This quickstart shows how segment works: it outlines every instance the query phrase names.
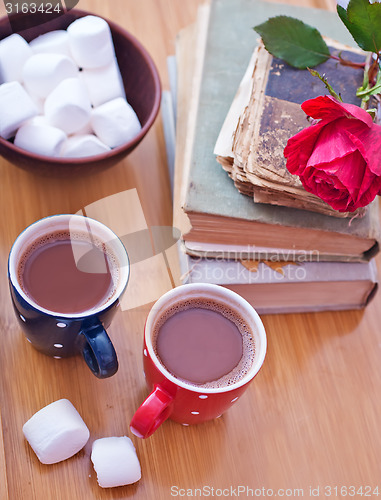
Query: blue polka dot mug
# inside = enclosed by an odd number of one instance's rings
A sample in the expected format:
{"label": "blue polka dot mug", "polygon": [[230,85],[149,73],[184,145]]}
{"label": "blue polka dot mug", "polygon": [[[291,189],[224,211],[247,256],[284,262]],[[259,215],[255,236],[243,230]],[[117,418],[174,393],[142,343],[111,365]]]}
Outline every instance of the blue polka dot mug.
{"label": "blue polka dot mug", "polygon": [[126,288],[129,276],[129,261],[127,253],[121,241],[108,227],[93,219],[79,215],[64,214],[51,216],[40,220],[30,225],[17,237],[10,251],[8,262],[8,275],[11,296],[16,316],[28,341],[38,350],[44,354],[58,358],[81,355],[96,377],[105,378],[114,375],[118,368],[117,356],[113,345],[106,331],[117,309],[121,297]]}

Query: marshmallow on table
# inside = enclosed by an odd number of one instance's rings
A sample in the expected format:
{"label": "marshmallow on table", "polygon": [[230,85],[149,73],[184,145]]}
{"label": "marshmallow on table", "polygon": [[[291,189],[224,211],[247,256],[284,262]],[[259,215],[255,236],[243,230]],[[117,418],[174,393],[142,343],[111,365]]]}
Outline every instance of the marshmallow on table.
{"label": "marshmallow on table", "polygon": [[26,40],[18,34],[13,34],[0,41],[0,83],[15,81],[22,82],[23,77],[22,72],[23,67],[26,62],[33,53],[32,50]]}
{"label": "marshmallow on table", "polygon": [[22,125],[18,130],[15,137],[14,144],[19,147],[30,152],[41,155],[48,156],[58,157],[67,138],[66,134],[62,130],[43,123],[44,118],[42,116],[39,124],[36,116],[35,122]]}
{"label": "marshmallow on table", "polygon": [[31,41],[29,44],[32,49],[34,53],[49,53],[62,54],[71,57],[71,54],[69,44],[69,36],[67,30],[54,30],[41,35]]}
{"label": "marshmallow on table", "polygon": [[0,136],[7,140],[13,137],[20,126],[29,119],[39,114],[37,107],[31,98],[19,82],[14,81],[0,85]]}
{"label": "marshmallow on table", "polygon": [[66,157],[76,158],[93,156],[110,151],[111,148],[106,145],[99,140],[95,135],[88,134],[86,135],[76,135],[71,137],[67,139],[61,152],[61,156]]}
{"label": "marshmallow on table", "polygon": [[55,89],[60,82],[68,78],[76,77],[79,73],[79,69],[70,58],[62,54],[39,53],[31,56],[25,64],[23,70],[23,74],[24,84],[28,92],[32,93],[37,97],[44,99]]}
{"label": "marshmallow on table", "polygon": [[86,86],[92,105],[96,107],[118,97],[126,97],[123,84],[122,78],[116,58],[113,57],[112,61],[106,66],[100,68],[84,69],[80,74],[80,78],[82,79]]}
{"label": "marshmallow on table", "polygon": [[115,52],[110,27],[106,21],[100,17],[89,15],[76,20],[68,26],[67,31],[69,35],[69,43],[71,52],[74,59],[80,68],[93,68],[105,66],[112,62]]}
{"label": "marshmallow on table", "polygon": [[99,138],[103,142],[112,148],[119,146],[133,139],[141,131],[141,125],[135,112],[126,99],[120,97],[106,103],[98,107],[93,109],[91,119],[91,124],[95,133]]}
{"label": "marshmallow on table", "polygon": [[67,134],[73,134],[87,125],[90,119],[91,113],[91,105],[84,83],[78,78],[68,78],[60,83],[48,96],[45,102],[45,114],[49,123],[53,126],[60,128]]}
{"label": "marshmallow on table", "polygon": [[141,467],[132,441],[127,436],[121,437],[112,437],[102,438],[94,441],[92,447],[91,459],[95,470],[97,474],[98,484],[103,488],[116,487],[131,484],[138,481],[141,477]]}
{"label": "marshmallow on table", "polygon": [[25,437],[41,462],[44,464],[53,464],[67,459],[74,455],[82,449],[88,441],[90,434],[88,429],[81,417],[71,402],[66,399],[62,399],[52,403],[38,411],[23,425],[23,432]]}

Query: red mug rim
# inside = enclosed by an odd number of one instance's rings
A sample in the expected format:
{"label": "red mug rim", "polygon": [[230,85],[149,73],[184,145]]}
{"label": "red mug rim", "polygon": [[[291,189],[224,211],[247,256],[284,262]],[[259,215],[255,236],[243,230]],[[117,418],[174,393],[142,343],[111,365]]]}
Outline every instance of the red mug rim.
{"label": "red mug rim", "polygon": [[[144,335],[145,342],[145,346],[155,366],[163,375],[167,379],[176,385],[193,392],[205,394],[213,394],[230,392],[249,383],[256,375],[259,371],[264,361],[267,348],[267,339],[265,330],[262,322],[258,314],[255,310],[245,299],[235,292],[219,285],[209,284],[189,284],[181,285],[167,292],[158,299],[150,311],[146,319]],[[252,328],[255,341],[255,353],[253,363],[247,373],[239,380],[236,383],[222,387],[215,388],[199,386],[183,380],[176,377],[169,372],[160,361],[156,354],[152,344],[152,328],[154,320],[163,310],[163,306],[168,305],[170,300],[177,296],[179,298],[189,293],[193,296],[206,296],[217,299],[217,297],[230,299],[236,306],[239,304],[241,307],[233,307],[242,317],[242,310],[247,313],[246,322],[250,317],[249,326]]]}

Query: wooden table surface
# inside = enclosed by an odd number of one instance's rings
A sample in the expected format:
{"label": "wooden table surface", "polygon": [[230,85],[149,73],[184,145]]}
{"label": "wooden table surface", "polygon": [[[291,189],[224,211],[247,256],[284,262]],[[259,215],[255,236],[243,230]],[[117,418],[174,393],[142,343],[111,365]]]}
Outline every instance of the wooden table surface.
{"label": "wooden table surface", "polygon": [[[83,175],[75,180],[38,176],[19,169],[0,158],[0,264],[1,268],[0,295],[1,300],[0,397],[4,447],[0,447],[0,500],[80,500],[126,498],[167,500],[176,496],[200,496],[198,489],[203,489],[203,496],[267,498],[271,496],[337,498],[381,495],[381,429],[381,294],[364,311],[262,316],[268,336],[268,352],[263,368],[244,396],[221,418],[201,426],[187,427],[168,421],[148,440],[139,440],[129,432],[129,422],[134,412],[147,393],[142,370],[141,349],[144,323],[150,304],[122,308],[109,330],[119,356],[120,368],[115,376],[106,380],[96,380],[80,358],[55,360],[38,353],[27,343],[15,319],[9,296],[6,265],[11,244],[22,229],[39,218],[56,213],[75,213],[86,207],[96,207],[106,198],[128,192],[140,200],[142,222],[149,226],[172,225],[171,195],[166,160],[162,122],[160,116],[142,144],[126,159],[110,170],[90,176]],[[78,7],[112,19],[136,35],[150,52],[158,67],[164,89],[168,89],[166,57],[174,53],[176,33],[195,20],[200,0],[80,0]],[[50,466],[41,464],[23,437],[22,425],[40,408],[60,398],[68,398],[79,411],[91,432],[90,440],[83,450],[67,461]],[[137,484],[105,491],[99,487],[90,461],[91,443],[98,437],[129,435],[133,440],[142,466],[142,478]],[[138,275],[132,290],[167,288],[168,276],[153,273],[148,276]],[[334,10],[334,0],[290,0],[290,3]],[[117,211],[116,218],[123,218],[123,212]]]}

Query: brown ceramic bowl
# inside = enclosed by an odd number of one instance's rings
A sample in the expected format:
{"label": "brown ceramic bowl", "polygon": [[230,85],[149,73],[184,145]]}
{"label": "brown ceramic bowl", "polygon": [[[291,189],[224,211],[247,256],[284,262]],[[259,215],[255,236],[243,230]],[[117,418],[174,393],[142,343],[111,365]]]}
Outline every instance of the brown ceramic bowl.
{"label": "brown ceramic bowl", "polygon": [[[131,152],[142,140],[154,122],[159,110],[161,97],[161,85],[157,69],[152,59],[146,50],[138,40],[120,26],[106,19],[110,27],[114,43],[117,58],[122,76],[127,99],[136,112],[142,126],[140,133],[131,141],[106,153],[86,158],[58,158],[39,155],[28,152],[16,146],[11,142],[0,137],[0,155],[19,167],[38,173],[65,175],[76,173],[94,172],[114,165]],[[81,10],[74,9],[54,19],[36,26],[39,14],[27,15],[15,15],[12,27],[7,16],[0,19],[0,40],[16,32],[25,38],[28,42],[40,35],[52,30],[66,29],[75,19],[92,14]],[[22,30],[14,30],[15,26],[22,26]],[[28,22],[34,26],[25,29]],[[41,18],[41,23],[46,19]]]}

